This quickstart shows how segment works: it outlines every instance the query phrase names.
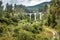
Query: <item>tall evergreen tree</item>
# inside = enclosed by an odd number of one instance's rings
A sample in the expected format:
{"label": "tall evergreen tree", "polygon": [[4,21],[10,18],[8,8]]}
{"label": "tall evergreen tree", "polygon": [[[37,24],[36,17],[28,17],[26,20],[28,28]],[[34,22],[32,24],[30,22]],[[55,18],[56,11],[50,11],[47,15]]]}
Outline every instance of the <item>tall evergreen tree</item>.
{"label": "tall evergreen tree", "polygon": [[7,14],[6,17],[9,18],[11,13],[13,12],[12,5],[13,4],[9,5],[7,2],[6,9],[7,10],[5,10]]}
{"label": "tall evergreen tree", "polygon": [[56,20],[56,16],[59,16],[60,14],[60,0],[52,0],[51,3],[50,11],[51,17],[51,21],[53,29],[57,24]]}
{"label": "tall evergreen tree", "polygon": [[2,5],[2,1],[0,1],[0,18],[2,17],[3,13],[3,7],[1,5]]}

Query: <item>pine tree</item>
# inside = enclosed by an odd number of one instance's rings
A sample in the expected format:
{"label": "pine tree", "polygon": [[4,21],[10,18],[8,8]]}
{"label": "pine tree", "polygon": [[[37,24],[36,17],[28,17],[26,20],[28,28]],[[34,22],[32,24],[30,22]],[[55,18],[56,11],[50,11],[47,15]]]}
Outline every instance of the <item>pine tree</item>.
{"label": "pine tree", "polygon": [[60,0],[52,0],[51,3],[50,11],[51,17],[51,21],[53,29],[57,24],[56,19],[56,16],[57,18],[60,14]]}
{"label": "pine tree", "polygon": [[3,7],[1,5],[2,5],[2,1],[0,1],[0,18],[3,16]]}
{"label": "pine tree", "polygon": [[9,18],[10,18],[10,14],[13,12],[12,5],[13,4],[9,5],[8,4],[7,2],[6,9],[7,10],[5,10],[7,14],[6,17]]}

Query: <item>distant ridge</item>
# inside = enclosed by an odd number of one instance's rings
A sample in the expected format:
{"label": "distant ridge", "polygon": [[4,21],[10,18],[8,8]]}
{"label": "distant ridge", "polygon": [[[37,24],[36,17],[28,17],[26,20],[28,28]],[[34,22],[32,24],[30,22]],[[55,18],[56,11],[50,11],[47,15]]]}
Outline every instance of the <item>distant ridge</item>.
{"label": "distant ridge", "polygon": [[44,10],[45,5],[50,5],[51,2],[44,2],[42,3],[34,6],[30,6],[26,7],[28,9],[26,10],[33,11],[38,11],[39,9],[40,12]]}

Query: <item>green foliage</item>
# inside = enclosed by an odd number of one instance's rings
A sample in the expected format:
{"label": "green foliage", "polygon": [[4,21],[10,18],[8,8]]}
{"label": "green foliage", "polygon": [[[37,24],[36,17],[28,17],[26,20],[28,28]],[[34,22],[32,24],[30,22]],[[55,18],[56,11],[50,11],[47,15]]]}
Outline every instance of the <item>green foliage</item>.
{"label": "green foliage", "polygon": [[[30,20],[28,16],[27,17],[26,13],[24,9],[24,6],[20,5],[15,5],[15,7],[13,11],[12,9],[12,5],[8,5],[8,3],[4,12],[3,10],[3,7],[1,6],[2,2],[0,0],[0,40],[50,40],[53,38],[49,36],[52,35],[49,31],[50,30],[43,30],[46,28],[44,27],[48,25],[47,29],[50,25],[50,28],[56,28],[54,29],[59,30],[60,26],[60,18],[59,20],[60,16],[60,13],[59,15],[60,11],[60,1],[58,0],[54,1],[56,0],[52,0],[52,2],[50,6],[44,5],[45,7],[45,9],[43,13],[45,14],[43,15],[42,20],[39,19],[39,15],[37,15],[38,20],[36,21],[34,21],[33,17],[34,19],[34,15],[32,15],[32,20]],[[36,9],[37,11],[34,12],[38,13],[36,12],[38,11],[41,11],[39,7],[38,10]],[[60,37],[60,31],[58,31],[59,35]],[[57,40],[56,38],[55,40]],[[56,5],[55,6],[55,4],[56,4]],[[26,9],[26,11],[27,11],[27,10]],[[4,13],[4,14],[3,15],[3,13]],[[46,35],[46,33],[47,33],[47,34]]]}

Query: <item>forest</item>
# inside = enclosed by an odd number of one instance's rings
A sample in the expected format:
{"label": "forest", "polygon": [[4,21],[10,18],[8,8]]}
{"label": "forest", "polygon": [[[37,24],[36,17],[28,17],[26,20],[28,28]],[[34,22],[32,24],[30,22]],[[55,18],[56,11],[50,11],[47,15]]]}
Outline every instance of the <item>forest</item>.
{"label": "forest", "polygon": [[40,8],[39,10],[35,9],[33,10],[35,11],[29,11],[24,7],[26,6],[21,5],[17,5],[15,4],[14,8],[11,3],[11,5],[8,4],[8,2],[4,11],[3,6],[1,6],[2,5],[2,1],[0,1],[0,35],[0,40],[60,40],[60,0],[51,0],[50,4],[48,5],[45,4],[44,8],[42,12],[42,14],[45,14],[42,16],[42,20],[39,19],[39,15],[37,15],[38,17],[37,16],[38,20],[35,21],[34,19],[34,15],[31,16],[32,18],[30,21],[29,17],[30,16],[25,14],[27,13],[35,13],[36,11],[36,13],[40,11]]}

